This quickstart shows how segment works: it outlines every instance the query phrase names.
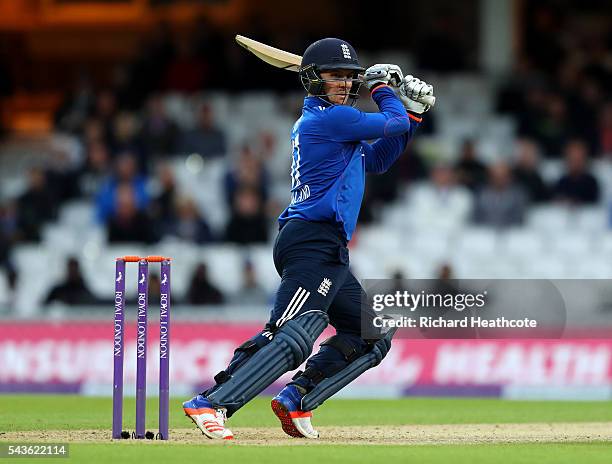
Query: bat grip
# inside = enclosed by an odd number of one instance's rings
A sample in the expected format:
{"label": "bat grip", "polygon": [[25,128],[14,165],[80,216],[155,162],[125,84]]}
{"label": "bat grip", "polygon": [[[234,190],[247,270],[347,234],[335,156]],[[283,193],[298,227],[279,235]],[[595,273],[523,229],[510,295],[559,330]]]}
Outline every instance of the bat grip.
{"label": "bat grip", "polygon": [[[433,107],[434,106],[436,101],[436,97],[431,95],[425,95],[416,100],[417,101],[420,103],[426,104],[431,106]],[[396,88],[398,87],[392,86]]]}

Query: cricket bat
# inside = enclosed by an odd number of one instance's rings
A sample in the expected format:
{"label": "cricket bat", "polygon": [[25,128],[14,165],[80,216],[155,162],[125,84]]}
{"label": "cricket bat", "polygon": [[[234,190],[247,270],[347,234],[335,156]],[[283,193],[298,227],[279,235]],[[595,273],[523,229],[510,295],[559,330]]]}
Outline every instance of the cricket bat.
{"label": "cricket bat", "polygon": [[[241,35],[236,35],[235,40],[240,45],[263,61],[273,66],[289,71],[298,72],[301,65],[302,56],[298,55],[270,46]],[[435,103],[435,97],[427,95],[418,100],[419,102],[433,106]]]}

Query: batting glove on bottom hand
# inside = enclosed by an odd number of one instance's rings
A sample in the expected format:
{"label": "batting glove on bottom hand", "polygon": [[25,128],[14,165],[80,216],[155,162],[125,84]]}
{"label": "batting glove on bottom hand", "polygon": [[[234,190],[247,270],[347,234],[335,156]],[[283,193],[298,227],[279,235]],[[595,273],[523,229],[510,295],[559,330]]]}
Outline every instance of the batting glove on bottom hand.
{"label": "batting glove on bottom hand", "polygon": [[395,86],[399,86],[403,78],[403,74],[399,66],[392,64],[377,64],[370,67],[365,71],[363,79],[365,84],[370,90],[377,85],[382,84]]}
{"label": "batting glove on bottom hand", "polygon": [[400,99],[407,110],[419,114],[427,112],[431,107],[430,105],[417,101],[422,97],[426,95],[433,96],[433,86],[428,84],[421,80],[411,75],[407,75],[402,80],[399,86],[399,91]]}

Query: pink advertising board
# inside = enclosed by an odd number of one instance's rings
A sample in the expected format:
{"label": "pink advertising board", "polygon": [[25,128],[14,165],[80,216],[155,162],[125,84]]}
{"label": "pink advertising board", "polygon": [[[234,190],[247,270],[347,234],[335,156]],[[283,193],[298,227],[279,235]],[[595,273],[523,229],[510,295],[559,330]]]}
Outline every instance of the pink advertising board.
{"label": "pink advertising board", "polygon": [[[568,339],[560,340],[394,340],[392,349],[381,365],[367,372],[352,385],[354,394],[370,394],[379,389],[389,396],[408,394],[449,394],[500,395],[508,386],[561,387],[612,387],[612,339]],[[0,391],[20,392],[29,391],[76,392],[110,395],[112,382],[112,324],[104,322],[22,323],[2,323],[0,339]],[[177,322],[171,326],[171,388],[176,392],[201,391],[218,371],[225,367],[236,346],[261,329],[258,324],[222,324]],[[135,325],[128,325],[126,333],[126,393],[134,386],[135,364]],[[149,382],[155,385],[158,374],[158,332],[154,323],[149,328]],[[288,373],[279,382],[287,381],[290,377]],[[332,333],[328,329],[321,338]]]}

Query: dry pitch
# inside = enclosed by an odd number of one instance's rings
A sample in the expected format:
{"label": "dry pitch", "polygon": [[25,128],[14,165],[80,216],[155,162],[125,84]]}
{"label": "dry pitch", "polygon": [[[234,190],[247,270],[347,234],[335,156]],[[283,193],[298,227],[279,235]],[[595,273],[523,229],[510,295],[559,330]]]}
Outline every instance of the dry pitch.
{"label": "dry pitch", "polygon": [[[285,435],[278,427],[239,427],[234,429],[235,439],[232,444],[239,445],[278,446],[289,445],[348,445],[352,444],[391,445],[458,444],[572,442],[612,441],[612,422],[592,422],[590,423],[541,423],[507,424],[463,424],[429,425],[357,426],[323,426],[318,428],[322,438],[316,440],[294,439]],[[109,430],[50,430],[46,431],[25,431],[0,433],[0,440],[36,442],[42,441],[86,443],[103,443],[111,441]],[[226,445],[227,442],[207,439],[196,428],[179,428],[171,430],[172,443],[208,445]]]}

